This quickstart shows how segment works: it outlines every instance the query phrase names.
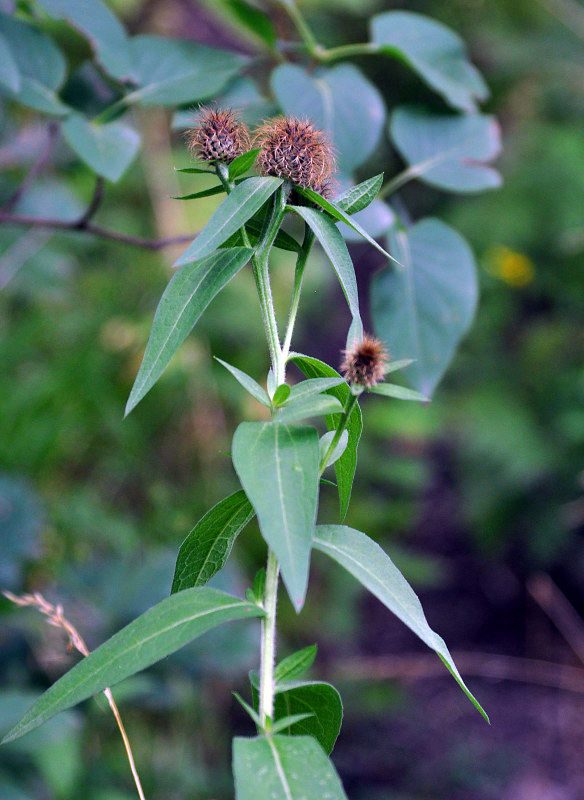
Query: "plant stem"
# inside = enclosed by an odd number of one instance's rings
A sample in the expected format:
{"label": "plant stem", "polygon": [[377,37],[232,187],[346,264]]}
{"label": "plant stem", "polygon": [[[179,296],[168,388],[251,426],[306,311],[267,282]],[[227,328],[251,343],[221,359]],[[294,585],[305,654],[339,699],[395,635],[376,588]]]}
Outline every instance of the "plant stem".
{"label": "plant stem", "polygon": [[305,46],[310,55],[320,60],[324,48],[318,43],[308,25],[302,13],[293,0],[284,0],[282,3],[300,35]]}
{"label": "plant stem", "polygon": [[268,729],[273,718],[274,708],[274,670],[276,647],[276,616],[279,566],[275,555],[272,550],[268,549],[264,598],[264,604],[265,617],[262,622],[261,655],[259,712],[263,727]]}
{"label": "plant stem", "polygon": [[290,351],[290,346],[299,304],[303,278],[304,270],[315,236],[311,228],[305,224],[305,232],[302,247],[297,259],[295,271],[294,286],[293,294],[285,337],[282,349],[282,359],[285,371],[287,358]]}
{"label": "plant stem", "polygon": [[329,446],[322,459],[321,460],[319,470],[319,478],[325,470],[328,461],[338,444],[343,432],[346,428],[349,419],[353,409],[357,401],[358,395],[354,394],[352,390],[350,390],[341,419]]}
{"label": "plant stem", "polygon": [[356,43],[336,47],[328,49],[319,48],[316,53],[311,53],[320,61],[326,63],[349,57],[365,55],[372,55],[381,52],[381,45],[374,43]]}

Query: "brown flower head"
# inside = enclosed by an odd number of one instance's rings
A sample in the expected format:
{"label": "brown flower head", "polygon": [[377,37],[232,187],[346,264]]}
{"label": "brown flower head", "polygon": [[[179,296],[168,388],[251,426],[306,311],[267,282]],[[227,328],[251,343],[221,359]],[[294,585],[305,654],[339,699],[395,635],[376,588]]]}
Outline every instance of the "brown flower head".
{"label": "brown flower head", "polygon": [[325,133],[315,127],[312,123],[292,117],[280,117],[263,124],[256,134],[254,144],[261,149],[257,160],[261,174],[285,178],[298,186],[311,189],[321,194],[329,193],[330,179],[335,167],[334,153]]}
{"label": "brown flower head", "polygon": [[378,339],[365,334],[361,341],[354,343],[352,347],[344,352],[344,359],[341,365],[340,369],[346,379],[350,383],[369,388],[383,380],[385,369],[389,361],[389,356],[382,342]]}
{"label": "brown flower head", "polygon": [[247,128],[230,109],[224,109],[202,108],[197,124],[187,132],[187,138],[189,149],[196,159],[211,162],[231,163],[235,158],[250,148],[250,138]]}

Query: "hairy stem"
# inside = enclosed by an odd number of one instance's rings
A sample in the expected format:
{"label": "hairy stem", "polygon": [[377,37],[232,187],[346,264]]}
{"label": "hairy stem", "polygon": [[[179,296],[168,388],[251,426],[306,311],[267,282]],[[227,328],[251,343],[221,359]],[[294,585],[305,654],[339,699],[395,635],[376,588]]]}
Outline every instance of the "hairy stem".
{"label": "hairy stem", "polygon": [[305,224],[305,233],[301,251],[298,256],[295,270],[294,287],[293,294],[285,337],[282,349],[282,359],[285,371],[286,362],[290,351],[291,341],[299,304],[304,272],[305,267],[315,236],[311,228]]}
{"label": "hairy stem", "polygon": [[272,550],[268,549],[264,603],[265,617],[262,622],[261,651],[260,682],[259,712],[263,727],[269,726],[273,719],[274,707],[274,671],[276,648],[276,616],[279,566],[275,555]]}

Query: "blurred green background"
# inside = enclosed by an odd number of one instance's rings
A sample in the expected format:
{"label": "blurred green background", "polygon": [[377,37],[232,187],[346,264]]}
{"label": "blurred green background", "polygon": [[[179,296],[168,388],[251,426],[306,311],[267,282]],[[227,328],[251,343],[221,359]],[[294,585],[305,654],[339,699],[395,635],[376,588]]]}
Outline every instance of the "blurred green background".
{"label": "blurred green background", "polygon": [[[493,92],[485,111],[496,114],[503,129],[502,190],[460,199],[413,183],[402,190],[413,217],[432,214],[457,227],[472,245],[480,267],[481,299],[475,323],[429,408],[365,397],[365,428],[348,524],[367,531],[387,549],[421,596],[430,624],[444,636],[471,688],[492,717],[490,729],[414,637],[333,566],[315,554],[308,602],[298,618],[283,596],[280,653],[318,641],[315,674],[338,683],[345,703],[345,722],[333,756],[351,800],[581,800],[583,795],[584,687],[584,278],[584,7],[573,0],[462,0],[391,3],[374,0],[313,0],[301,4],[319,40],[328,46],[363,39],[369,14],[399,7],[431,15],[461,33]],[[228,457],[232,433],[240,419],[260,418],[260,409],[211,358],[216,355],[260,378],[267,370],[267,357],[251,274],[240,274],[213,303],[157,385],[125,421],[122,413],[176,250],[153,253],[83,235],[0,229],[0,585],[15,592],[38,589],[62,603],[92,647],[169,592],[176,551],[189,530],[210,506],[238,485]],[[149,800],[231,798],[230,736],[251,731],[250,723],[231,696],[232,687],[247,695],[247,670],[257,665],[257,628],[238,625],[221,629],[118,688],[117,696]],[[91,701],[0,752],[0,796],[5,800],[129,800],[134,794],[121,742],[105,703]],[[124,180],[109,189],[98,223],[140,236],[169,236],[203,227],[217,198],[179,205],[168,197],[193,186],[192,176],[176,177],[172,168],[189,163],[181,135],[170,134],[166,111],[139,114],[145,149]],[[16,611],[2,600],[0,636],[0,728],[5,729],[71,662],[60,637],[32,611]],[[131,31],[161,32],[248,51],[251,46],[217,2],[120,0],[112,3]],[[337,364],[349,319],[332,271],[316,251],[307,278],[295,348]],[[79,213],[94,187],[90,171],[58,145],[55,160],[27,196],[29,213]],[[43,135],[37,115],[22,110],[1,116],[0,166],[6,171],[0,187],[4,198],[39,150]],[[265,557],[260,534],[251,525],[235,546],[235,558],[220,576],[220,586],[242,592]],[[397,100],[427,95],[417,80],[395,61],[384,68],[360,60],[358,64]],[[352,247],[362,298],[380,261],[370,247]],[[278,305],[286,309],[294,262],[283,253],[275,258],[274,281]],[[324,487],[320,519],[335,521],[336,497]],[[79,41],[72,36],[60,45],[74,53]]]}

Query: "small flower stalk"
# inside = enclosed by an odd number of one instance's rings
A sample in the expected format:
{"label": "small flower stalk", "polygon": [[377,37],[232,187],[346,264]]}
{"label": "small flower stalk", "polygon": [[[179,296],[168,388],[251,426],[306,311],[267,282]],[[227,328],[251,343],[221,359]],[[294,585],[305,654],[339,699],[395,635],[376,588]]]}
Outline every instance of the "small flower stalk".
{"label": "small flower stalk", "polygon": [[389,355],[381,340],[366,334],[359,342],[354,343],[352,347],[344,352],[344,359],[340,368],[342,374],[350,384],[365,389],[369,389],[382,381],[389,361]]}
{"label": "small flower stalk", "polygon": [[250,148],[250,136],[246,126],[231,109],[223,109],[203,108],[198,123],[186,133],[189,150],[196,160],[208,162],[214,164],[223,163],[228,164]]}
{"label": "small flower stalk", "polygon": [[256,133],[254,144],[261,149],[258,158],[259,171],[264,175],[284,178],[297,186],[310,189],[324,196],[330,194],[331,178],[335,170],[335,159],[332,147],[325,133],[317,128],[312,123],[292,117],[281,117],[266,122]]}

